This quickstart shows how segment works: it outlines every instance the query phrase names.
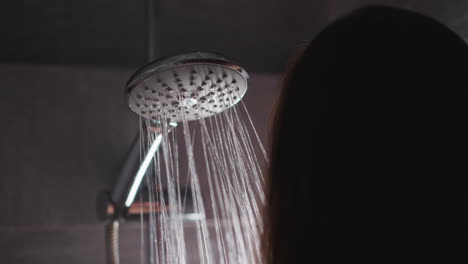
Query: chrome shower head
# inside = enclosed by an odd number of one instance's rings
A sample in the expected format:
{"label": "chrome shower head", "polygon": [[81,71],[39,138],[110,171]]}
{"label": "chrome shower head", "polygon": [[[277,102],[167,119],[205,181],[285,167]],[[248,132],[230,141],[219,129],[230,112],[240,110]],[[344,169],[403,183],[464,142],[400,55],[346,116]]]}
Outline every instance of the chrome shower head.
{"label": "chrome shower head", "polygon": [[244,69],[218,54],[197,52],[184,54],[158,60],[137,71],[129,80],[126,87],[126,94],[129,106],[135,113],[147,119],[154,120],[168,120],[174,122],[179,122],[185,120],[194,120],[211,116],[221,112],[239,102],[244,95],[247,89],[248,74]]}

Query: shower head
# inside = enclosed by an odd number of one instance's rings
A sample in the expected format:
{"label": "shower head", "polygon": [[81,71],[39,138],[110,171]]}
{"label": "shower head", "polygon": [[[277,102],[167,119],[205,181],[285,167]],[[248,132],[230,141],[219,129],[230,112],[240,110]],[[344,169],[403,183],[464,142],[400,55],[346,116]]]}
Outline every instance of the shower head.
{"label": "shower head", "polygon": [[185,120],[195,120],[211,116],[221,112],[235,105],[244,95],[247,89],[248,74],[244,69],[227,59],[217,54],[197,52],[189,53],[161,59],[151,63],[136,72],[129,80],[126,87],[126,96],[130,109],[140,116],[152,120],[167,120],[173,122],[179,122]]}

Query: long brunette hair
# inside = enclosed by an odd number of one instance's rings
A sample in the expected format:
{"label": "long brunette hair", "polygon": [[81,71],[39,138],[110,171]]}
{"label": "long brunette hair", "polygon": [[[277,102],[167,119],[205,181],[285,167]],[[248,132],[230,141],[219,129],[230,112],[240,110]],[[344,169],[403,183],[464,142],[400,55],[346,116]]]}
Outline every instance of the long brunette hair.
{"label": "long brunette hair", "polygon": [[468,48],[464,41],[445,26],[427,17],[408,11],[384,7],[367,7],[356,11],[332,23],[311,41],[285,80],[281,101],[278,106],[268,183],[267,205],[265,209],[264,254],[266,264],[306,263],[407,263],[410,258],[409,249],[415,244],[428,243],[434,235],[444,236],[445,232],[463,236],[461,219],[455,216],[463,212],[464,192],[459,190],[462,178],[468,175],[465,162],[468,132],[464,124],[467,118]]}

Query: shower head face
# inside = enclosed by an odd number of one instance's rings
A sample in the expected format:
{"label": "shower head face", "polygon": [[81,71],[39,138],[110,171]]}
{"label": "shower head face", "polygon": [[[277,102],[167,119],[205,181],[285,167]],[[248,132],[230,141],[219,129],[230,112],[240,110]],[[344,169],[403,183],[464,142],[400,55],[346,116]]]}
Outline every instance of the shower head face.
{"label": "shower head face", "polygon": [[144,118],[154,120],[167,120],[175,122],[195,120],[211,116],[221,112],[233,106],[241,100],[247,89],[248,74],[243,68],[216,54],[197,52],[170,57],[153,62],[135,73],[128,82],[126,89],[126,94],[129,106],[133,112]]}

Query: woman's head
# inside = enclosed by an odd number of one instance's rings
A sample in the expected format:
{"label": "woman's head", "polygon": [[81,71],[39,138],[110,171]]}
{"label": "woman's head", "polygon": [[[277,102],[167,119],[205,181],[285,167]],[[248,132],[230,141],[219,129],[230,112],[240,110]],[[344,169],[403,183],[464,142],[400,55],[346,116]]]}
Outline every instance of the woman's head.
{"label": "woman's head", "polygon": [[[460,180],[460,169],[467,175],[461,159],[466,143],[465,136],[467,132],[463,125],[467,112],[465,79],[468,75],[468,49],[464,41],[446,27],[431,19],[412,12],[389,8],[371,7],[358,10],[332,23],[312,40],[286,78],[277,114],[270,171],[264,247],[268,264],[301,263],[305,260],[346,263],[351,260],[363,263],[381,263],[384,257],[389,262],[399,262],[407,257],[407,230],[414,219],[429,217],[423,211],[411,215],[413,203],[420,202],[420,208],[431,205],[432,210],[441,209],[431,202],[447,199],[450,192],[445,189]],[[433,175],[439,176],[434,182]]]}

